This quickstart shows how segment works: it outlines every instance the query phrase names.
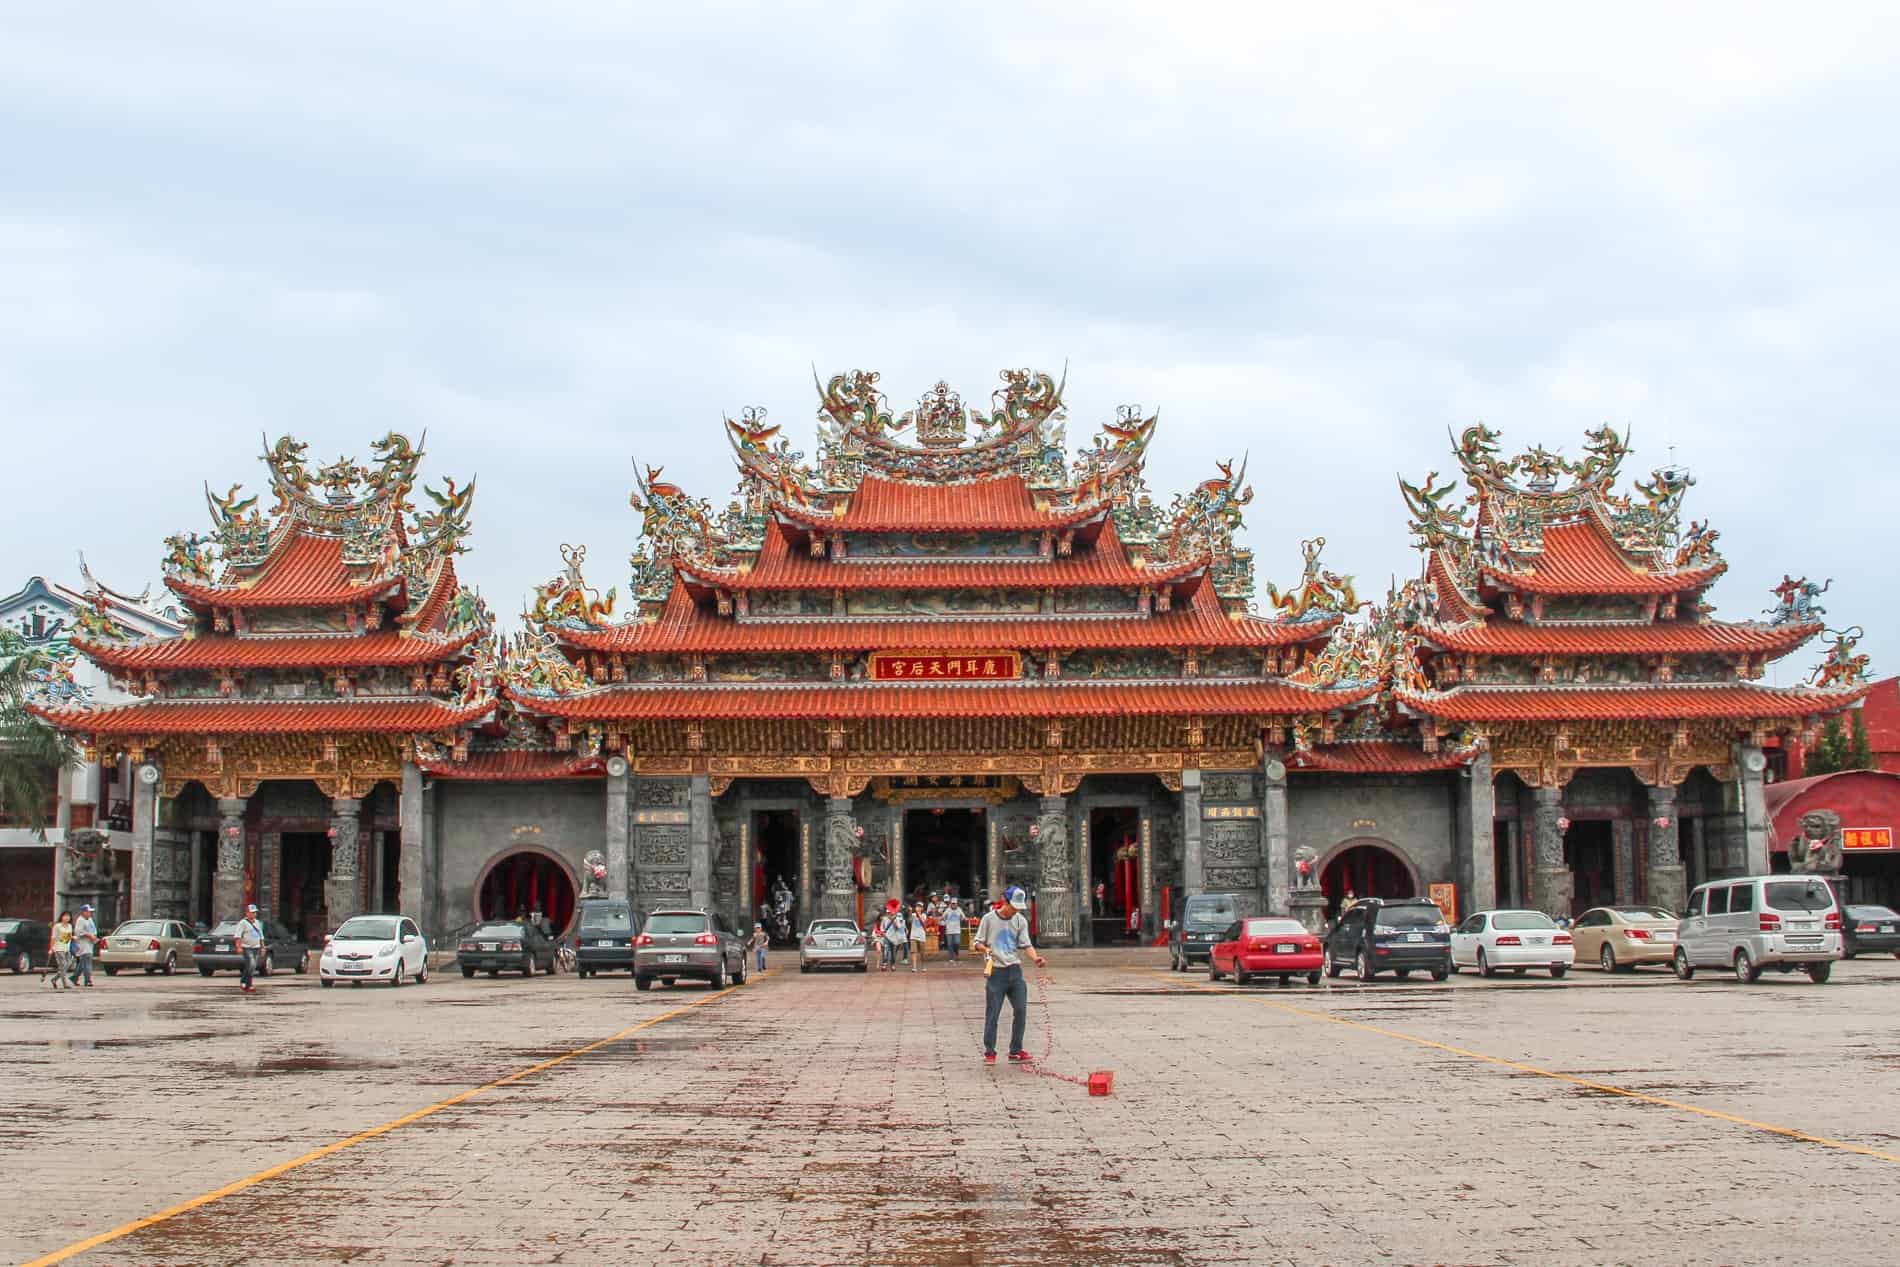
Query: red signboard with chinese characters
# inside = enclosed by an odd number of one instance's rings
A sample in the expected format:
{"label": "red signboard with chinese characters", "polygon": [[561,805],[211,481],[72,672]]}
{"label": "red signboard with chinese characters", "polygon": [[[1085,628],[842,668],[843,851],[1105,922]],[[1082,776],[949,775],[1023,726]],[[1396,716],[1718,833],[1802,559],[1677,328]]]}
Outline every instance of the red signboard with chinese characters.
{"label": "red signboard with chinese characters", "polygon": [[1843,848],[1848,851],[1861,850],[1893,850],[1894,844],[1892,827],[1849,827],[1843,829]]}
{"label": "red signboard with chinese characters", "polygon": [[870,678],[875,681],[995,681],[1014,680],[1020,676],[1021,660],[1018,653],[1010,651],[970,652],[893,652],[876,652],[870,656]]}

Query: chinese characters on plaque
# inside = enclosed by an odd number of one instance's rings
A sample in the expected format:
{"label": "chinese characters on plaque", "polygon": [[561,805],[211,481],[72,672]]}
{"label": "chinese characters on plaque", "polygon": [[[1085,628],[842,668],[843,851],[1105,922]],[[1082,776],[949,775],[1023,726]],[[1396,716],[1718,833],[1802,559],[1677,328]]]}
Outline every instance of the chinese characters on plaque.
{"label": "chinese characters on plaque", "polygon": [[1892,829],[1888,827],[1860,827],[1843,829],[1842,842],[1844,850],[1892,850],[1894,846]]}
{"label": "chinese characters on plaque", "polygon": [[1005,681],[1019,678],[1021,669],[1020,656],[1015,652],[926,653],[905,652],[879,652],[870,656],[870,676],[873,681]]}

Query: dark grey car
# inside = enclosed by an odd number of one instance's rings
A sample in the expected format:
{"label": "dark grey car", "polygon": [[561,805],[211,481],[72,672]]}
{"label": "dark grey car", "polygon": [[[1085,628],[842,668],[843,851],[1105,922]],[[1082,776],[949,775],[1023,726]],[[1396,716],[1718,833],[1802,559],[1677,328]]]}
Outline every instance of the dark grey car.
{"label": "dark grey car", "polygon": [[715,989],[725,989],[728,983],[743,984],[746,978],[746,947],[719,913],[692,909],[656,910],[649,915],[634,946],[634,982],[637,989],[648,990],[656,978],[670,986],[679,978],[705,980]]}

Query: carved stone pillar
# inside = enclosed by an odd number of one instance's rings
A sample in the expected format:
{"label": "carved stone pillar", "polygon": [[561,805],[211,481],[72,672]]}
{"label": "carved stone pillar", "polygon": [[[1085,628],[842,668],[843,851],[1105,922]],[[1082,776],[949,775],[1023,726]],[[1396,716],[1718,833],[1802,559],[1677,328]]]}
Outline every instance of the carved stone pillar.
{"label": "carved stone pillar", "polygon": [[162,772],[156,761],[136,766],[134,777],[132,803],[132,840],[130,918],[150,918],[154,915],[153,860],[158,799],[161,791]]}
{"label": "carved stone pillar", "polygon": [[629,798],[631,779],[629,763],[623,757],[613,757],[607,762],[605,825],[604,839],[608,873],[607,892],[614,897],[632,898],[632,879],[629,866],[630,828]]}
{"label": "carved stone pillar", "polygon": [[820,898],[818,916],[825,918],[853,918],[855,914],[854,886],[852,867],[858,842],[856,822],[852,814],[852,801],[845,797],[831,797],[826,802],[823,866],[823,892]]}
{"label": "carved stone pillar", "polygon": [[416,921],[419,928],[432,931],[435,927],[435,913],[431,896],[434,885],[425,840],[425,801],[430,793],[425,790],[423,772],[412,762],[404,761],[398,812],[399,829],[398,894],[398,911]]}
{"label": "carved stone pillar", "polygon": [[1038,875],[1037,908],[1038,938],[1047,945],[1081,945],[1074,879],[1074,863],[1069,836],[1067,803],[1065,797],[1054,795],[1041,797],[1037,828],[1040,865]]}
{"label": "carved stone pillar", "polygon": [[1205,892],[1205,871],[1202,836],[1201,799],[1201,770],[1192,769],[1183,771],[1181,801],[1183,851],[1183,896],[1191,896]]}
{"label": "carved stone pillar", "polygon": [[1533,843],[1535,854],[1535,892],[1538,907],[1554,919],[1570,917],[1574,894],[1574,877],[1564,858],[1564,832],[1558,823],[1563,817],[1562,788],[1553,786],[1534,788]]}
{"label": "carved stone pillar", "polygon": [[1745,875],[1766,875],[1770,869],[1770,825],[1765,806],[1764,781],[1766,758],[1760,746],[1753,743],[1735,744],[1735,763],[1738,806],[1743,836]]}
{"label": "carved stone pillar", "polygon": [[1287,810],[1286,765],[1275,756],[1269,754],[1263,764],[1263,819],[1266,877],[1265,912],[1273,916],[1290,913],[1291,863]]}
{"label": "carved stone pillar", "polygon": [[1460,786],[1457,818],[1456,871],[1463,883],[1457,902],[1460,913],[1490,909],[1498,904],[1495,845],[1495,786],[1489,750],[1481,750],[1467,768]]}
{"label": "carved stone pillar", "polygon": [[709,776],[693,775],[689,785],[689,892],[691,905],[696,908],[711,909],[713,905],[713,872],[714,832]]}
{"label": "carved stone pillar", "polygon": [[332,799],[331,844],[331,866],[325,885],[327,923],[331,932],[344,921],[359,913],[360,801],[356,799]]}
{"label": "carved stone pillar", "polygon": [[1648,786],[1648,808],[1650,819],[1648,826],[1649,852],[1646,878],[1648,902],[1673,913],[1682,910],[1686,897],[1686,876],[1681,856],[1680,827],[1676,804],[1678,789],[1672,784]]}
{"label": "carved stone pillar", "polygon": [[246,798],[220,798],[217,803],[220,819],[217,835],[212,888],[213,921],[236,919],[244,914],[246,886],[245,863],[244,815],[246,808]]}

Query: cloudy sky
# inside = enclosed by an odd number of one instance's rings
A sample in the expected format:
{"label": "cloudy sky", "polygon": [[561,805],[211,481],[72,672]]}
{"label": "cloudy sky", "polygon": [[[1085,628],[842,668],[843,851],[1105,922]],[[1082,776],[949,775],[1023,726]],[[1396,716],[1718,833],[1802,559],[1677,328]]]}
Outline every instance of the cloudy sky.
{"label": "cloudy sky", "polygon": [[1576,454],[1587,426],[1633,427],[1636,472],[1673,459],[1694,469],[1690,513],[1713,519],[1732,570],[1713,595],[1724,617],[1755,616],[1782,572],[1834,577],[1829,619],[1866,625],[1877,672],[1900,669],[1891,523],[1896,281],[1896,20],[1849,7],[1537,6],[880,6],[357,3],[193,4],[11,10],[0,53],[0,392],[13,512],[1,537],[12,573],[75,580],[79,547],[107,583],[135,589],[157,576],[163,534],[205,526],[201,483],[260,482],[259,433],[296,433],[328,460],[392,429],[428,434],[429,474],[480,475],[469,576],[504,616],[559,566],[559,543],[586,543],[594,585],[626,584],[632,457],[722,504],[734,483],[718,420],[756,403],[810,449],[811,369],[875,368],[900,409],[941,378],[981,401],[1003,366],[1069,367],[1072,443],[1127,402],[1162,411],[1150,480],[1161,495],[1210,475],[1214,459],[1252,452],[1251,536],[1263,579],[1297,575],[1300,537],[1323,533],[1329,561],[1372,589],[1415,570],[1393,477],[1450,467],[1445,429],[1486,420],[1514,450],[1539,442]]}

